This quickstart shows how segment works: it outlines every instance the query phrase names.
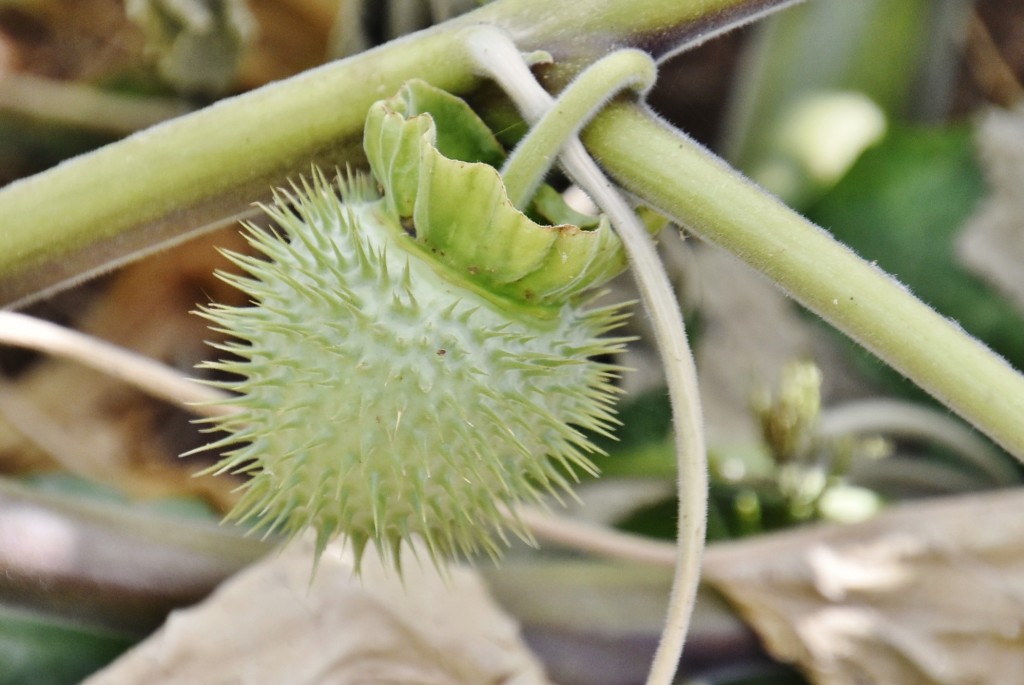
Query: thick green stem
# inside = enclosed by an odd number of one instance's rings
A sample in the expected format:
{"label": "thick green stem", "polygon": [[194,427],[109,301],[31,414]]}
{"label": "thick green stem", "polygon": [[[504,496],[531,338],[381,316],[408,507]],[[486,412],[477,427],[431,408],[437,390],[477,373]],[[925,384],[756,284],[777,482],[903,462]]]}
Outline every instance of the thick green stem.
{"label": "thick green stem", "polygon": [[476,81],[467,66],[452,66],[453,28],[420,37],[413,50],[394,49],[367,53],[337,66],[312,71],[152,128],[3,189],[0,196],[0,303],[16,302],[47,288],[116,266],[131,257],[189,234],[197,228],[231,224],[286,177],[309,171],[311,162],[327,166],[359,159],[361,133],[366,112],[375,100],[394,93],[408,77],[418,73],[446,90],[465,91]]}
{"label": "thick green stem", "polygon": [[659,58],[797,1],[793,0],[695,0],[686,2],[598,0],[553,5],[549,0],[499,0],[456,20],[347,59],[253,91],[145,131],[0,190],[0,306],[17,305],[206,229],[230,224],[245,216],[254,201],[267,198],[269,188],[308,171],[312,162],[326,167],[362,164],[361,139],[364,118],[372,102],[395,93],[404,81],[416,77],[461,96],[471,92],[479,82],[459,49],[462,28],[488,23],[508,30],[522,50],[548,50],[557,62],[544,72],[548,83],[557,87],[615,47],[638,47]]}
{"label": "thick green stem", "polygon": [[732,252],[776,282],[795,299],[884,360],[991,437],[1018,458],[1024,460],[1024,376],[958,326],[915,298],[905,287],[739,174],[704,148],[636,106],[611,105],[584,132],[584,141],[623,186],[668,214],[688,229]]}

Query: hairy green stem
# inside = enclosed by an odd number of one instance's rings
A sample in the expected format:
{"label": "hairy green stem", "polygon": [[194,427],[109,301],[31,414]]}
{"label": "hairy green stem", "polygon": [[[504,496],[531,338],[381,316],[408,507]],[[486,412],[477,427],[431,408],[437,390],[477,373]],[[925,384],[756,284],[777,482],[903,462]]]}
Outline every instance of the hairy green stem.
{"label": "hairy green stem", "polygon": [[1020,459],[1024,460],[1024,377],[992,351],[913,296],[903,285],[863,259],[731,168],[707,150],[637,106],[611,104],[583,133],[584,141],[623,186],[666,213],[688,229],[732,252],[779,284],[791,296],[925,389]]}
{"label": "hairy green stem", "polygon": [[147,130],[0,190],[0,306],[16,306],[205,230],[234,223],[249,214],[252,201],[267,199],[269,188],[308,171],[312,162],[326,168],[363,164],[361,137],[365,115],[372,103],[397,91],[406,80],[416,77],[461,96],[472,92],[479,83],[458,47],[464,27],[488,24],[507,29],[523,50],[548,50],[557,62],[544,72],[549,85],[563,84],[613,48],[638,47],[660,58],[793,3],[797,0],[698,0],[685,2],[600,0],[552,5],[549,0],[499,0],[448,23],[245,94]]}
{"label": "hairy green stem", "polygon": [[653,85],[656,75],[656,68],[652,59],[644,51],[626,49],[617,51],[593,64],[570,83],[540,120],[534,125],[507,159],[501,171],[508,196],[513,205],[521,209],[525,207],[550,169],[560,149],[566,141],[574,138],[579,131],[615,93],[629,86],[643,94]]}
{"label": "hairy green stem", "polygon": [[371,51],[345,62],[345,66],[320,69],[167,122],[5,188],[0,195],[0,303],[14,302],[105,269],[187,235],[198,228],[232,224],[249,212],[253,201],[266,198],[271,187],[317,163],[325,166],[359,160],[361,131],[368,107],[381,97],[394,93],[411,75],[422,74],[441,88],[464,92],[476,81],[468,69],[451,66],[452,28],[419,38],[413,50]]}

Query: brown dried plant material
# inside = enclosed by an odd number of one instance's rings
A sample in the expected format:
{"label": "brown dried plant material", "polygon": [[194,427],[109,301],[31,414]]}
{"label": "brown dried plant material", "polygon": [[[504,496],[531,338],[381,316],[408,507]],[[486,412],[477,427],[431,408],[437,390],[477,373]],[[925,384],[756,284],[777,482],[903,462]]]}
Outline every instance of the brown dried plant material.
{"label": "brown dried plant material", "polygon": [[61,80],[97,82],[137,69],[143,48],[143,39],[138,30],[126,20],[122,0],[38,0],[24,3],[0,3],[0,40],[7,48],[6,70],[24,72]]}
{"label": "brown dried plant material", "polygon": [[[154,53],[148,51],[143,31],[126,16],[124,0],[35,0],[29,3],[0,4],[0,71],[23,72],[60,80],[94,83],[122,80],[126,77],[146,80],[154,75]],[[338,0],[247,0],[246,5],[258,24],[254,39],[245,52],[240,69],[233,79],[230,90],[241,91],[296,74],[323,63],[328,57],[330,38],[340,4]]]}
{"label": "brown dried plant material", "polygon": [[547,685],[542,669],[521,642],[517,625],[494,605],[478,575],[466,569],[456,568],[443,580],[429,564],[422,568],[407,557],[402,580],[381,570],[374,553],[366,554],[361,579],[354,576],[351,562],[329,547],[311,581],[312,543],[308,541],[293,544],[229,580],[201,606],[173,614],[161,630],[100,673],[87,680],[85,685],[176,685],[244,683],[248,685],[345,685],[349,684],[456,685]]}
{"label": "brown dried plant material", "polygon": [[253,44],[240,67],[239,84],[242,89],[250,89],[274,80],[285,78],[324,63],[328,58],[331,34],[340,6],[355,0],[273,0],[250,0],[249,7],[259,27]]}
{"label": "brown dried plant material", "polygon": [[821,685],[914,684],[923,685],[995,685],[1019,681],[1024,668],[1024,489],[897,506],[869,522],[853,526],[823,526],[713,546],[705,557],[705,580],[726,595],[761,636],[768,650],[778,659],[799,665],[813,682]]}
{"label": "brown dried plant material", "polygon": [[[194,478],[195,461],[177,459],[178,454],[202,442],[187,416],[113,379],[69,361],[46,358],[14,381],[0,385],[0,472],[14,473],[61,468],[90,479],[114,485],[130,496],[145,497],[192,494],[201,496],[223,512],[233,506],[235,482],[227,478]],[[133,265],[123,270],[77,323],[81,330],[123,347],[129,348],[194,376],[194,366],[212,353],[204,341],[215,337],[200,317],[191,314],[197,303],[238,301],[241,296],[213,276],[214,269],[230,267],[214,248],[218,245],[244,251],[244,241],[234,229],[201,238]]]}

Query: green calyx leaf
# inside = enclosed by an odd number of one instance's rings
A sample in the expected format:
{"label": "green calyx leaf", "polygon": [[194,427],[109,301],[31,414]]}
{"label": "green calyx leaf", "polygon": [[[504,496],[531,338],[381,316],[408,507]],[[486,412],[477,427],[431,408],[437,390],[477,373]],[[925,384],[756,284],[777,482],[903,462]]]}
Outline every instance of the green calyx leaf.
{"label": "green calyx leaf", "polygon": [[626,258],[620,242],[605,219],[594,220],[571,211],[551,189],[538,193],[537,215],[563,223],[548,226],[537,223],[510,203],[496,166],[505,154],[491,131],[464,101],[421,81],[409,81],[395,97],[375,104],[368,115],[363,143],[373,172],[384,191],[386,207],[407,229],[423,249],[464,278],[497,295],[532,304],[557,306],[584,291],[603,283],[626,268]]}
{"label": "green calyx leaf", "polygon": [[216,94],[225,91],[234,79],[245,50],[252,42],[257,32],[256,21],[244,0],[221,0],[217,2],[183,2],[171,0],[127,0],[126,9],[128,18],[138,25],[146,39],[148,50],[156,55],[158,68],[162,77],[176,89],[184,93],[203,94]]}

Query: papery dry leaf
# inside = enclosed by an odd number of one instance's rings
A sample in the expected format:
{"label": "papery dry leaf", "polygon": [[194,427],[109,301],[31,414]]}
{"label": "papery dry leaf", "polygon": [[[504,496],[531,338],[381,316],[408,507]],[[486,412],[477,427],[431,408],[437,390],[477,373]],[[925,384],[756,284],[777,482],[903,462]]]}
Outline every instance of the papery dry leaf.
{"label": "papery dry leaf", "polygon": [[990,110],[981,120],[978,131],[978,143],[981,161],[992,191],[964,228],[957,242],[958,257],[966,267],[1000,291],[1020,311],[1024,314],[1024,104],[1012,110]]}
{"label": "papery dry leaf", "polygon": [[357,684],[448,685],[546,685],[542,669],[521,643],[517,625],[496,607],[478,576],[467,569],[453,568],[448,579],[442,579],[428,563],[422,568],[408,556],[401,580],[384,572],[373,553],[362,560],[362,578],[354,577],[352,561],[329,546],[311,580],[312,542],[298,541],[229,580],[201,606],[174,613],[162,629],[103,671],[87,680],[84,685],[179,685],[244,683],[248,685],[353,685]]}
{"label": "papery dry leaf", "polygon": [[922,685],[1000,685],[1019,681],[1024,668],[1024,489],[895,507],[871,521],[853,526],[822,526],[712,546],[704,559],[705,580],[725,594],[759,633],[774,657],[799,666],[819,685],[915,684]]}

